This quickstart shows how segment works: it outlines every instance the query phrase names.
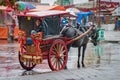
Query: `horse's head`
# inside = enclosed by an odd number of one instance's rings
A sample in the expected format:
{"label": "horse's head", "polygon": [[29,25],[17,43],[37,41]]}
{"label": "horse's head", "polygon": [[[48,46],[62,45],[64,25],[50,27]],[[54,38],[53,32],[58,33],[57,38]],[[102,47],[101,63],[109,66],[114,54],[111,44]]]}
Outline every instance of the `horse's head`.
{"label": "horse's head", "polygon": [[77,28],[84,33],[85,32],[92,26],[93,26],[92,30],[88,33],[88,37],[91,37],[91,41],[95,47],[96,46],[98,42],[97,38],[98,40],[98,34],[97,30],[95,26],[92,22],[90,22],[86,25],[79,25],[78,23]]}
{"label": "horse's head", "polygon": [[90,33],[91,41],[92,42],[94,46],[96,46],[98,42],[98,40],[97,40],[99,36],[98,33],[97,29],[96,29],[95,25],[92,26],[94,26]]}

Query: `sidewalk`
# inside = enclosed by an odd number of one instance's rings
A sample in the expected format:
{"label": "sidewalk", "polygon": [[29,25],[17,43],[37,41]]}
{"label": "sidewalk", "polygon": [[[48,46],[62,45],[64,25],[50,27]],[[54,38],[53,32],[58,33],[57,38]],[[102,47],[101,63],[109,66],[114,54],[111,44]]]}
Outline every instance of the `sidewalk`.
{"label": "sidewalk", "polygon": [[104,31],[104,35],[105,41],[111,41],[116,42],[120,42],[120,31]]}

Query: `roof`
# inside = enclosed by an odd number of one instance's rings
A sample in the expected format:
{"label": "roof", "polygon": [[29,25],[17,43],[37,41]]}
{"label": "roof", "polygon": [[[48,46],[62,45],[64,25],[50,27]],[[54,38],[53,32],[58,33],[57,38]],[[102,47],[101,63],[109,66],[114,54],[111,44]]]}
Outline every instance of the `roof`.
{"label": "roof", "polygon": [[0,6],[0,10],[6,10],[7,7],[5,6]]}
{"label": "roof", "polygon": [[120,6],[118,7],[112,12],[114,16],[120,16]]}
{"label": "roof", "polygon": [[57,5],[57,6],[54,7],[50,10],[58,10],[65,11],[67,9],[65,7]]}
{"label": "roof", "polygon": [[55,7],[55,6],[42,5],[37,5],[35,9],[31,9],[28,11],[32,12],[39,11],[44,11],[49,10]]}
{"label": "roof", "polygon": [[89,15],[93,14],[93,12],[79,12],[78,15]]}
{"label": "roof", "polygon": [[43,11],[33,12],[29,12],[25,14],[18,14],[18,16],[25,16],[38,17],[45,17],[49,16],[60,15],[69,14],[69,12],[56,10],[49,10],[47,11]]}
{"label": "roof", "polygon": [[[97,6],[97,2],[95,1],[89,1],[91,2],[80,4],[76,4],[75,7],[76,7],[82,11],[86,12],[87,11],[94,11],[92,12],[100,11],[98,10],[99,8]],[[115,2],[114,1],[116,0],[112,1],[114,0],[110,1],[103,1],[101,0],[100,3],[100,10],[102,11],[112,11],[117,7],[120,5],[120,2],[119,1]]]}
{"label": "roof", "polygon": [[29,11],[31,12],[40,11],[53,10],[58,10],[65,11],[67,9],[65,7],[57,5],[50,6],[48,5],[37,5],[35,9],[30,9]]}
{"label": "roof", "polygon": [[7,6],[0,6],[0,10],[7,11],[8,11],[8,12],[13,10],[13,9]]}

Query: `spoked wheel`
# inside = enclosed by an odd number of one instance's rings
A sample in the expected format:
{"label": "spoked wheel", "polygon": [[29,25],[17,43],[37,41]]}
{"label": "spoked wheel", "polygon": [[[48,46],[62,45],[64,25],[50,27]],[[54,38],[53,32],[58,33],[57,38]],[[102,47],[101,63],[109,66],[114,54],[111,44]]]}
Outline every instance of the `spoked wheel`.
{"label": "spoked wheel", "polygon": [[26,61],[21,61],[22,56],[20,55],[20,51],[18,55],[20,64],[22,67],[23,68],[28,71],[33,69],[36,65],[35,63],[32,63],[30,59],[24,60]]}
{"label": "spoked wheel", "polygon": [[51,70],[55,71],[64,69],[66,65],[68,58],[68,52],[65,42],[62,40],[58,39],[56,40],[55,40],[50,48],[50,51],[48,55],[48,63],[51,69]]}

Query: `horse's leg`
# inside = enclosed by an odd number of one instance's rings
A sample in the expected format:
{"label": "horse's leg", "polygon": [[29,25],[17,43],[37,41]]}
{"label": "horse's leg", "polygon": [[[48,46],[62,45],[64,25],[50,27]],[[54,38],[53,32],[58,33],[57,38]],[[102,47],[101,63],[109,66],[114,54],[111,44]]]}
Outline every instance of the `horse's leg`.
{"label": "horse's leg", "polygon": [[77,67],[80,68],[80,61],[79,63],[80,59],[81,49],[81,45],[79,48],[78,46],[78,56]]}
{"label": "horse's leg", "polygon": [[82,67],[85,67],[84,62],[85,51],[87,46],[87,44],[85,44],[84,46],[83,44],[82,56],[82,61],[81,64],[82,62]]}

